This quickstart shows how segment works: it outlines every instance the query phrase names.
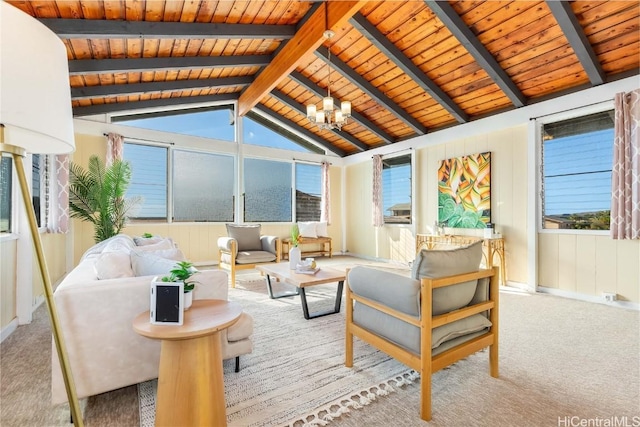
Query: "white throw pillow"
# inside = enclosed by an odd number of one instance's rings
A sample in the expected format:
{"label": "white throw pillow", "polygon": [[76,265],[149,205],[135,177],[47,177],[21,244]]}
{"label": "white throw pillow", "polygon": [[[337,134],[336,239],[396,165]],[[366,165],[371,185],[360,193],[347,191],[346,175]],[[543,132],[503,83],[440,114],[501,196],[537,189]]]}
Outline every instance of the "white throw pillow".
{"label": "white throw pillow", "polygon": [[168,275],[172,269],[176,266],[177,262],[184,259],[184,256],[179,249],[173,249],[178,252],[179,259],[172,259],[162,257],[153,252],[149,252],[136,250],[131,251],[131,264],[133,272],[136,277],[155,275],[161,276]]}
{"label": "white throw pillow", "polygon": [[314,222],[298,222],[298,227],[300,236],[303,237],[312,238],[316,238],[318,237],[316,231],[316,223]]}
{"label": "white throw pillow", "polygon": [[133,277],[134,273],[132,269],[129,253],[125,251],[115,252],[104,252],[98,255],[95,260],[94,265],[95,270],[98,280],[102,280],[129,277]]}
{"label": "white throw pillow", "polygon": [[147,245],[140,246],[136,246],[134,250],[139,251],[153,251],[173,249],[176,248],[171,238],[166,238],[156,243]]}
{"label": "white throw pillow", "polygon": [[328,225],[326,221],[316,222],[316,233],[318,237],[329,237],[327,227]]}
{"label": "white throw pillow", "polygon": [[108,252],[123,252],[128,254],[130,250],[136,246],[130,238],[121,238],[121,236],[114,236],[107,244],[102,251],[103,253]]}
{"label": "white throw pillow", "polygon": [[164,240],[165,239],[161,236],[154,236],[150,237],[134,237],[133,239],[136,245],[139,246],[143,246],[155,244],[160,242]]}

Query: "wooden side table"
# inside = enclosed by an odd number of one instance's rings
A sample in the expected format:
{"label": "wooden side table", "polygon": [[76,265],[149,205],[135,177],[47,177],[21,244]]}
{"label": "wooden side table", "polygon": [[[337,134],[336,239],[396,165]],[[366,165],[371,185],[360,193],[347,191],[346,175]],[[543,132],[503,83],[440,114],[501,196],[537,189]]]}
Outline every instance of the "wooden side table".
{"label": "wooden side table", "polygon": [[222,364],[221,347],[219,332],[235,323],[242,313],[242,308],[238,303],[221,300],[195,300],[189,310],[185,311],[183,325],[151,325],[149,319],[149,311],[140,314],[133,320],[133,329],[139,334],[148,338],[162,340],[156,404],[156,413],[155,426],[226,426],[226,410]]}

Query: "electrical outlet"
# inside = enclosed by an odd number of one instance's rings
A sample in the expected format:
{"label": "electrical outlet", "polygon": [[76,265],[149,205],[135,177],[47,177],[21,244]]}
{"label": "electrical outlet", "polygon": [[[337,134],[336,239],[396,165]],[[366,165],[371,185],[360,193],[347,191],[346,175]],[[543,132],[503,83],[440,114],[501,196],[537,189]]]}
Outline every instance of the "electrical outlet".
{"label": "electrical outlet", "polygon": [[607,302],[611,302],[616,301],[617,297],[617,295],[618,294],[614,293],[603,292],[602,295],[603,299]]}

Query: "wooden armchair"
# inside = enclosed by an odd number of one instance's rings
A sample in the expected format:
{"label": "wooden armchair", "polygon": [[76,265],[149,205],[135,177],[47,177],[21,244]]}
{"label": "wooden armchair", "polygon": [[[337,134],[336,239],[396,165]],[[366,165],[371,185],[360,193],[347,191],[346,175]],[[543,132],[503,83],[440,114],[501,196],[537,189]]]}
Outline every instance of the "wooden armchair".
{"label": "wooden armchair", "polygon": [[357,337],[417,371],[421,376],[421,418],[427,421],[431,420],[431,374],[484,348],[489,347],[490,376],[498,377],[498,268],[480,271],[479,266],[482,255],[482,242],[467,247],[445,251],[435,250],[422,250],[413,265],[411,278],[371,268],[359,266],[349,270],[347,274],[346,299],[346,345],[345,366],[353,367],[353,336]]}
{"label": "wooden armchair", "polygon": [[231,287],[235,287],[235,271],[245,269],[254,269],[257,264],[276,263],[280,262],[281,256],[281,242],[279,237],[275,236],[262,236],[260,233],[261,226],[259,224],[251,225],[226,224],[228,237],[221,237],[218,239],[219,257],[219,267],[230,272]]}

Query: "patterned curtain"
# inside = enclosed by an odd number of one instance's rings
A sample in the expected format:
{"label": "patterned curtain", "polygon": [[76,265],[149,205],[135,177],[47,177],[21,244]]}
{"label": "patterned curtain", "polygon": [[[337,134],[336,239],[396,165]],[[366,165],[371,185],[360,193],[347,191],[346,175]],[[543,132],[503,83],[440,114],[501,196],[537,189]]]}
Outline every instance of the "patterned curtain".
{"label": "patterned curtain", "polygon": [[373,155],[373,187],[372,202],[373,224],[374,227],[380,227],[384,224],[383,211],[382,188],[382,155]]}
{"label": "patterned curtain", "polygon": [[51,170],[50,175],[52,178],[46,188],[45,202],[47,207],[46,218],[48,231],[52,233],[67,233],[69,229],[69,162],[70,164],[69,155],[63,155],[47,156],[46,172],[49,177],[49,167]]}
{"label": "patterned curtain", "polygon": [[330,185],[329,172],[330,166],[328,162],[322,162],[321,167],[321,183],[322,187],[321,192],[321,216],[320,220],[325,221],[329,224],[331,223],[330,208],[331,208],[330,201]]}
{"label": "patterned curtain", "polygon": [[123,160],[123,145],[124,137],[121,135],[113,133],[107,133],[107,144],[106,165],[108,166],[112,164],[114,160]]}
{"label": "patterned curtain", "polygon": [[614,153],[612,175],[611,234],[613,239],[640,239],[640,131],[639,127],[640,117],[640,88],[628,93],[618,93],[615,97],[615,126]]}

